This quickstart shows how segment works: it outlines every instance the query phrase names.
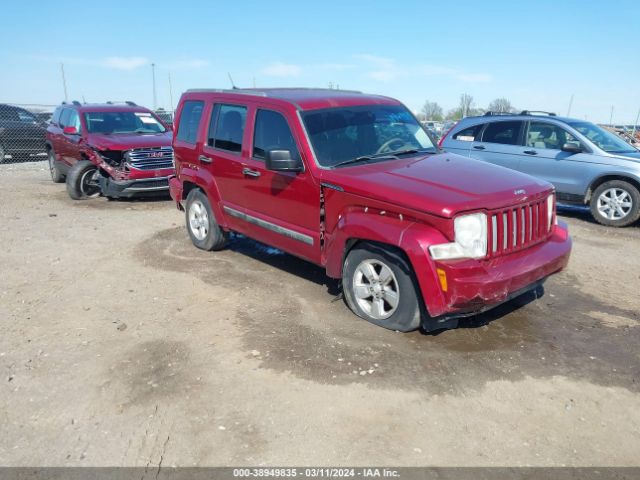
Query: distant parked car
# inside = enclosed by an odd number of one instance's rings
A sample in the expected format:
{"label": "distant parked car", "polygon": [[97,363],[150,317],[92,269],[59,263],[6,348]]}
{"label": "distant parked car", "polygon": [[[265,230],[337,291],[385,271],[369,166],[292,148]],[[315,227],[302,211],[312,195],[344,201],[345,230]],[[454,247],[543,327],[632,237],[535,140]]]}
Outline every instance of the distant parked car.
{"label": "distant parked car", "polygon": [[30,159],[32,155],[46,155],[45,144],[45,138],[46,130],[39,122],[34,114],[22,108],[5,104],[0,104],[0,164],[10,159],[14,161],[18,161]]}
{"label": "distant parked car", "polygon": [[174,173],[173,163],[172,134],[169,128],[150,110],[130,102],[123,104],[83,104],[73,102],[63,104],[56,109],[47,131],[47,148],[52,181],[59,183],[65,182],[70,197],[76,200],[91,198],[101,195],[111,199],[161,195],[168,193],[168,177]]}
{"label": "distant parked car", "polygon": [[448,151],[534,175],[555,184],[558,202],[589,205],[594,218],[601,224],[618,227],[630,225],[640,218],[640,151],[614,134],[588,121],[560,117],[550,113],[524,111],[518,115],[489,114],[477,117],[468,117],[460,121],[446,136],[441,143],[441,147]]}

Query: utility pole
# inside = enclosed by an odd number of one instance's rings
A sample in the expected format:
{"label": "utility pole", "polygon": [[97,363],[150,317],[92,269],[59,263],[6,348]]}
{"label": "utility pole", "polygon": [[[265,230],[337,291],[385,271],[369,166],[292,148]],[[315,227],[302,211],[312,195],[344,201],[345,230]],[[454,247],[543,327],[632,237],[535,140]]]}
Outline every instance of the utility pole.
{"label": "utility pole", "polygon": [[66,80],[65,76],[64,65],[62,62],[60,65],[61,69],[61,73],[63,86],[64,96],[65,102],[68,102],[68,97]]}
{"label": "utility pole", "polygon": [[157,108],[157,97],[156,90],[155,69],[155,62],[151,64],[152,69],[152,73],[153,93],[153,109],[156,110]]}
{"label": "utility pole", "polygon": [[613,117],[614,107],[612,104],[610,112],[610,119],[609,126],[613,127],[612,119]]}
{"label": "utility pole", "polygon": [[567,117],[569,117],[571,112],[573,100],[574,100],[574,94],[572,94],[570,98],[570,100],[567,112]]}
{"label": "utility pole", "polygon": [[173,115],[174,108],[172,90],[172,86],[171,75],[169,71],[168,75],[169,91],[170,101],[170,105],[172,113]]}

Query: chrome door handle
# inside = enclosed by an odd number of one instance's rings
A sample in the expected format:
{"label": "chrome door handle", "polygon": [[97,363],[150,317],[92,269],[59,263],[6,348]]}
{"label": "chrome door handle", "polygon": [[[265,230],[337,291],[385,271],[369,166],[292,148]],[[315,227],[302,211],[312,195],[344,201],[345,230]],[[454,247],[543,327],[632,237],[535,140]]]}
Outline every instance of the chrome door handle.
{"label": "chrome door handle", "polygon": [[260,177],[261,173],[259,171],[253,170],[249,168],[245,167],[244,169],[243,167],[242,173],[247,176],[258,177]]}
{"label": "chrome door handle", "polygon": [[214,161],[211,158],[204,155],[199,155],[198,160],[202,163],[206,164],[210,164]]}

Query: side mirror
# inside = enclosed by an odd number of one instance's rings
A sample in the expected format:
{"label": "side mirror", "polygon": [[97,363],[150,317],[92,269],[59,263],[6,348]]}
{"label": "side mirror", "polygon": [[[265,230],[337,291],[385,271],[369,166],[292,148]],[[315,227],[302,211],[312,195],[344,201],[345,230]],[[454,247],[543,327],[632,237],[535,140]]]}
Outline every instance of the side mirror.
{"label": "side mirror", "polygon": [[277,171],[289,171],[298,172],[302,170],[302,163],[300,160],[292,158],[290,150],[269,150],[267,153],[265,165],[268,170]]}
{"label": "side mirror", "polygon": [[78,131],[76,127],[74,126],[67,126],[63,128],[63,133],[67,135],[78,135]]}
{"label": "side mirror", "polygon": [[574,154],[583,152],[582,151],[582,147],[577,143],[573,142],[568,142],[563,145],[561,149],[562,151]]}

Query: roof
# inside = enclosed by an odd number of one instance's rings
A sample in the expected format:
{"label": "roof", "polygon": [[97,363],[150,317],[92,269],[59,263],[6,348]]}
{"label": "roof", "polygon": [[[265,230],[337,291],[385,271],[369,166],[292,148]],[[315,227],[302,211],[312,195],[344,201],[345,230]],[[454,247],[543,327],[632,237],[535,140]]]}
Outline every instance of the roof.
{"label": "roof", "polygon": [[230,90],[220,89],[190,89],[185,93],[215,93],[225,95],[246,95],[277,100],[291,104],[300,110],[311,110],[324,108],[370,104],[400,104],[397,100],[383,96],[367,94],[358,91],[314,88],[273,88],[257,89],[251,88],[249,89],[234,89]]}
{"label": "roof", "polygon": [[102,104],[98,103],[87,104],[89,103],[70,102],[68,103],[63,103],[61,107],[73,108],[81,112],[106,112],[110,111],[119,112],[147,112],[150,110],[145,107],[133,104],[133,105],[125,103],[106,103]]}
{"label": "roof", "polygon": [[580,122],[585,120],[583,120],[555,115],[541,114],[532,113],[497,114],[491,115],[481,115],[465,117],[463,120],[472,120],[482,122],[489,122],[509,120],[540,119],[559,121],[563,123]]}

